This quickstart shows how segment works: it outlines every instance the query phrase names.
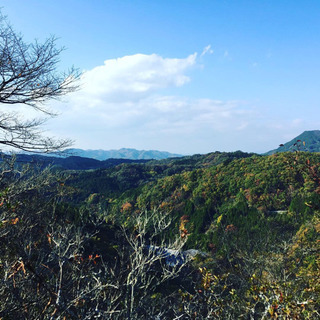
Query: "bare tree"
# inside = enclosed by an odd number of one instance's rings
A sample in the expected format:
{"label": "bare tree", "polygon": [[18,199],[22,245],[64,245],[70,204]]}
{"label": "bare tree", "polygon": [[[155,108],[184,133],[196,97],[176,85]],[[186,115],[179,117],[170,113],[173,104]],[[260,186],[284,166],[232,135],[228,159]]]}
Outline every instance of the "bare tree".
{"label": "bare tree", "polygon": [[[72,67],[67,73],[58,73],[57,68],[60,53],[64,50],[56,47],[56,39],[53,35],[43,43],[33,42],[35,43],[26,43],[20,34],[16,32],[8,23],[6,19],[0,12],[0,103],[7,105],[26,105],[40,112],[48,117],[52,117],[56,115],[53,111],[48,109],[44,104],[48,101],[53,99],[57,99],[77,89],[76,83],[80,76],[79,72]],[[0,144],[27,151],[40,152],[48,152],[56,150],[60,150],[70,145],[70,140],[63,140],[57,141],[43,136],[39,127],[43,124],[44,120],[34,119],[30,121],[21,120],[19,116],[14,112],[1,111],[0,114]]]}
{"label": "bare tree", "polygon": [[123,251],[127,258],[122,257],[121,261],[126,261],[127,265],[125,276],[122,282],[125,288],[124,304],[126,309],[126,319],[133,319],[149,318],[157,316],[162,317],[164,313],[168,312],[168,308],[164,303],[161,310],[153,310],[153,303],[147,302],[151,295],[156,293],[158,288],[163,284],[179,276],[183,268],[187,265],[188,257],[183,255],[181,250],[186,241],[185,238],[176,237],[172,242],[166,240],[164,234],[168,229],[172,223],[172,219],[169,213],[161,212],[158,210],[140,212],[133,217],[133,229],[130,233],[125,227],[122,228],[126,241],[129,245],[129,250]]}

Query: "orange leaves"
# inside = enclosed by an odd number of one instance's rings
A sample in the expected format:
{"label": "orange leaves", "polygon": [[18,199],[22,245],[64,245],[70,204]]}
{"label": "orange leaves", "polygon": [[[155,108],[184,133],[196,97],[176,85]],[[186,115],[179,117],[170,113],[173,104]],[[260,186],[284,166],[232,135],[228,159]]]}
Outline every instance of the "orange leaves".
{"label": "orange leaves", "polygon": [[12,267],[14,270],[13,274],[10,275],[9,278],[19,271],[22,270],[25,275],[26,273],[25,266],[22,260],[21,261],[17,261]]}
{"label": "orange leaves", "polygon": [[95,260],[101,257],[97,254],[95,256],[91,255],[88,256],[89,261],[91,261],[95,264],[98,262]]}
{"label": "orange leaves", "polygon": [[184,237],[188,236],[188,230],[186,228],[186,223],[189,222],[189,217],[188,215],[184,215],[180,218],[180,222],[179,229],[181,238],[186,238]]}
{"label": "orange leaves", "polygon": [[237,228],[232,224],[228,225],[227,225],[225,229],[225,232],[228,233],[233,233],[237,231]]}
{"label": "orange leaves", "polygon": [[131,212],[132,208],[132,204],[128,202],[124,203],[121,207],[121,212]]}
{"label": "orange leaves", "polygon": [[88,263],[94,262],[92,263],[97,264],[98,260],[102,257],[100,255],[96,254],[95,255],[91,254],[86,258],[85,258],[80,255],[75,255],[74,254],[73,259],[69,259],[72,260],[74,262],[76,262],[77,264]]}
{"label": "orange leaves", "polygon": [[159,208],[160,206],[160,209],[163,209],[168,207],[169,205],[169,203],[165,201],[164,201],[160,204]]}
{"label": "orange leaves", "polygon": [[14,278],[16,274],[20,271],[22,271],[25,276],[26,272],[26,271],[24,262],[21,260],[19,260],[12,265],[11,269],[12,273],[8,276],[8,279],[12,278],[13,280],[13,284],[15,288],[15,280]]}
{"label": "orange leaves", "polygon": [[19,219],[18,217],[14,219],[11,219],[11,224],[14,225],[18,223]]}
{"label": "orange leaves", "polygon": [[19,218],[17,217],[15,218],[1,221],[2,224],[4,225],[8,224],[11,225],[15,225],[19,222]]}

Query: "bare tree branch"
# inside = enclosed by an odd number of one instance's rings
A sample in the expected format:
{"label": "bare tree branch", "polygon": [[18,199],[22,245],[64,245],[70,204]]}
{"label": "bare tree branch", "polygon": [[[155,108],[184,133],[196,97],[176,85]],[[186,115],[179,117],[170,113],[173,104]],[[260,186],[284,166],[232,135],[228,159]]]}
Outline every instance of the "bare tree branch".
{"label": "bare tree branch", "polygon": [[[7,105],[26,105],[50,117],[57,115],[53,111],[48,109],[44,104],[50,100],[59,98],[78,89],[77,81],[80,76],[78,70],[72,67],[68,72],[63,73],[59,73],[57,69],[60,53],[65,49],[56,47],[56,39],[53,35],[43,43],[34,42],[29,44],[25,43],[21,35],[15,32],[0,12],[0,103]],[[42,125],[44,120],[35,119],[30,121],[21,122],[15,114],[2,112],[0,115],[0,144],[27,151],[49,152],[62,149],[70,146],[71,142],[70,140],[57,141],[53,139],[44,137],[41,131],[36,129]]]}

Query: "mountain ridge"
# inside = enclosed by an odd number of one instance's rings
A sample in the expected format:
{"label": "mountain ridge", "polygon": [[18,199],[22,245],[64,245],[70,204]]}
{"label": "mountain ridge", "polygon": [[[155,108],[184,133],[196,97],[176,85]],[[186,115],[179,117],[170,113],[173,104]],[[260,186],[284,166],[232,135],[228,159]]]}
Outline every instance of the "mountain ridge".
{"label": "mountain ridge", "polygon": [[296,151],[297,151],[320,152],[320,130],[308,130],[310,131],[305,131],[296,137],[289,141],[283,144],[280,144],[278,148],[269,151],[263,154],[266,155],[271,155],[279,152]]}
{"label": "mountain ridge", "polygon": [[86,150],[78,148],[71,148],[64,151],[69,154],[82,157],[95,159],[101,161],[112,158],[115,159],[119,159],[142,160],[152,160],[150,159],[159,160],[175,157],[181,157],[184,155],[171,153],[166,151],[150,150],[139,150],[131,148],[123,148],[115,150],[115,149],[108,150],[98,149],[88,149]]}

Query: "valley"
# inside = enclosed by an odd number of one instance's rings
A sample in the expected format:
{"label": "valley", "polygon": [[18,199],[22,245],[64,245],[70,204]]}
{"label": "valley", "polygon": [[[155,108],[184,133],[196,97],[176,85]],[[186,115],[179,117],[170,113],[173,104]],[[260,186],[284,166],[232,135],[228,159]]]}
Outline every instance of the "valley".
{"label": "valley", "polygon": [[[61,293],[66,314],[71,315],[71,311],[83,314],[93,312],[93,301],[103,303],[110,300],[115,302],[98,311],[106,317],[110,312],[118,314],[111,318],[123,319],[127,313],[133,319],[148,319],[156,314],[163,314],[165,318],[196,319],[197,313],[213,319],[227,316],[235,319],[242,315],[258,318],[279,316],[285,319],[314,319],[318,318],[319,292],[320,158],[319,154],[300,151],[278,153],[269,156],[236,152],[232,153],[218,152],[208,154],[142,162],[120,162],[106,168],[78,170],[54,166],[39,167],[31,165],[24,175],[16,173],[14,169],[7,168],[10,175],[2,176],[1,239],[1,273],[6,285],[3,289],[9,297],[18,289],[21,295],[28,294],[44,281],[47,285],[42,287],[42,297],[38,302],[44,308],[57,281],[62,281]],[[195,252],[189,258],[178,263],[164,264],[170,252]],[[90,282],[84,282],[76,276],[79,272]],[[19,269],[12,269],[16,262],[20,260]],[[81,306],[74,303],[83,298]],[[8,159],[1,164],[8,166]],[[169,300],[171,308],[165,308]],[[155,251],[145,248],[160,248]],[[175,261],[175,254],[169,259]],[[53,304],[47,309],[54,310]]]}

